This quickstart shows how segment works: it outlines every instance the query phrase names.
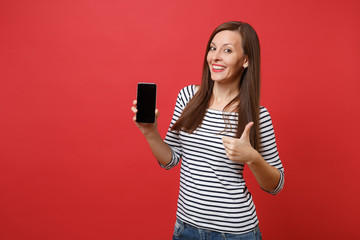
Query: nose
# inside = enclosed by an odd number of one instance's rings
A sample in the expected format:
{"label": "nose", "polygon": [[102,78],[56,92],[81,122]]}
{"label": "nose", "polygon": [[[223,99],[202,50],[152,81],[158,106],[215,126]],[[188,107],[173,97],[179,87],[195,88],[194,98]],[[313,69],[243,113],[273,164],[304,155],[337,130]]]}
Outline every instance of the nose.
{"label": "nose", "polygon": [[217,49],[214,51],[208,52],[211,53],[211,60],[214,61],[220,61],[221,59],[221,51],[218,49]]}
{"label": "nose", "polygon": [[217,49],[214,54],[214,60],[218,60],[216,61],[221,60],[221,53],[220,49]]}

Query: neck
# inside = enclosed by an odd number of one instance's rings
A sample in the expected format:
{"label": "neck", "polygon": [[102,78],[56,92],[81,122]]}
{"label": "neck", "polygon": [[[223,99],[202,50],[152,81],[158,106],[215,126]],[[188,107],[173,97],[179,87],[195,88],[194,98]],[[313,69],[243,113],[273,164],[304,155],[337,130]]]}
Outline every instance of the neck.
{"label": "neck", "polygon": [[[239,84],[236,80],[235,82],[225,83],[223,83],[215,82],[214,85],[211,100],[210,98],[210,103],[209,107],[213,109],[219,110],[223,110],[226,105],[239,94],[238,84]],[[232,108],[229,109],[232,110]]]}

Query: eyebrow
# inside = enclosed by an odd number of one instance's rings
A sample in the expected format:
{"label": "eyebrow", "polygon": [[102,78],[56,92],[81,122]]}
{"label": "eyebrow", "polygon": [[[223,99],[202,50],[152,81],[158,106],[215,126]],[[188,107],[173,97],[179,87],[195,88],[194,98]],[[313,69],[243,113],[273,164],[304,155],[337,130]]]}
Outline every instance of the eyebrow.
{"label": "eyebrow", "polygon": [[[235,45],[230,43],[226,43],[222,45],[224,46],[228,45],[235,46]],[[217,45],[213,42],[209,43],[212,44],[214,44],[215,46]]]}

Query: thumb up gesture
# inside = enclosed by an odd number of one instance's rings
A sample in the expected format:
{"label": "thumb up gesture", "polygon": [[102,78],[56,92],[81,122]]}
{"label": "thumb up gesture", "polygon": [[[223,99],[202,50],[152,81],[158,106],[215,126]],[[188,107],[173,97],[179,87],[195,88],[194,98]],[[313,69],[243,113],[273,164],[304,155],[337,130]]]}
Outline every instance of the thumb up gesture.
{"label": "thumb up gesture", "polygon": [[251,145],[250,142],[249,133],[250,135],[250,130],[254,123],[250,121],[246,126],[240,138],[224,137],[222,138],[223,144],[224,145],[227,157],[232,161],[238,162],[243,164],[252,162],[256,160],[259,154]]}

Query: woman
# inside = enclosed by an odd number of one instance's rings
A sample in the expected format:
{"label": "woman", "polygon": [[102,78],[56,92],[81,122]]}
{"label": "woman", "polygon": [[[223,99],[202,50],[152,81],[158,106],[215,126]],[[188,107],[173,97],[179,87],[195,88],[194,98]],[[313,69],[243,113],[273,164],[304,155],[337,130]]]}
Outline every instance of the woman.
{"label": "woman", "polygon": [[[271,194],[277,194],[283,188],[284,180],[284,174],[283,167],[278,155],[271,118],[266,108],[259,105],[260,91],[260,49],[257,34],[249,24],[240,22],[226,22],[217,27],[211,35],[207,47],[204,62],[201,86],[190,85],[182,89],[178,96],[173,117],[167,134],[164,141],[160,136],[156,124],[138,124],[134,116],[135,122],[147,140],[155,157],[163,168],[170,169],[179,163],[181,157],[181,169],[177,216],[174,232],[173,239],[261,239],[255,207],[243,177],[244,164],[248,164],[260,187]],[[135,100],[132,112],[137,113]]]}

